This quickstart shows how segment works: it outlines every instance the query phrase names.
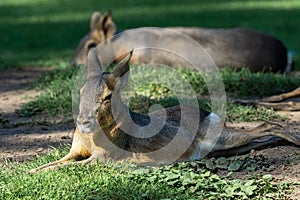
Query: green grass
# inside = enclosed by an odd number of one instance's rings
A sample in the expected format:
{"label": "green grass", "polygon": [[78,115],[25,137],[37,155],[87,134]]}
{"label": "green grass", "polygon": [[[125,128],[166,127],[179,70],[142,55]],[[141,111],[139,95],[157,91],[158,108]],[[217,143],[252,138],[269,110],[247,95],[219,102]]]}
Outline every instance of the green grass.
{"label": "green grass", "polygon": [[[93,165],[64,167],[54,171],[41,172],[34,174],[27,173],[27,171],[42,164],[59,158],[66,152],[57,149],[33,161],[22,164],[13,164],[7,163],[7,167],[0,167],[0,199],[103,199],[204,199],[282,199],[291,192],[292,184],[283,183],[279,184],[275,183],[271,175],[263,175],[252,176],[245,180],[235,179],[231,179],[229,170],[227,176],[222,177],[217,175],[203,166],[202,162],[184,163],[161,167],[139,168],[133,165],[125,163],[121,165],[107,164],[108,165],[101,164]],[[211,161],[211,162],[224,169],[221,165],[225,158]]]}
{"label": "green grass", "polygon": [[[296,0],[283,1],[279,0],[261,1],[250,0],[248,1],[229,1],[223,0],[201,1],[194,0],[184,1],[177,0],[173,1],[145,0],[147,1],[129,0],[124,1],[110,0],[88,0],[83,3],[78,0],[55,0],[51,1],[41,0],[4,0],[0,2],[0,28],[1,32],[0,39],[0,67],[25,66],[46,66],[64,62],[63,63],[67,64],[79,40],[88,30],[88,26],[90,15],[94,10],[99,10],[105,12],[111,8],[114,18],[120,30],[146,26],[162,27],[175,26],[191,26],[212,27],[214,28],[223,27],[227,28],[241,26],[255,29],[269,33],[281,39],[289,49],[295,51],[298,55],[300,51],[300,45],[297,41],[300,33],[300,28],[297,21],[300,17],[300,1]],[[299,55],[294,59],[299,63]]]}
{"label": "green grass", "polygon": [[60,115],[66,117],[71,116],[72,110],[72,90],[74,86],[74,79],[78,70],[75,68],[69,68],[67,69],[58,69],[47,74],[43,76],[41,76],[38,82],[34,83],[33,87],[39,90],[43,90],[43,93],[39,97],[32,101],[28,103],[23,105],[21,109],[17,112],[22,116],[29,116],[33,115],[37,113],[45,113],[51,115],[49,116]]}

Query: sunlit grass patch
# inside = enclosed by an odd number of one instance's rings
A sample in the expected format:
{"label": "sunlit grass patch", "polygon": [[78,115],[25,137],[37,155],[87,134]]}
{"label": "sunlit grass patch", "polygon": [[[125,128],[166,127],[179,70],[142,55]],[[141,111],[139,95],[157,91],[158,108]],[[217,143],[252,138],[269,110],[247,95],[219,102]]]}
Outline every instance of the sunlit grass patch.
{"label": "sunlit grass patch", "polygon": [[[94,165],[74,166],[63,167],[58,169],[34,174],[27,173],[29,170],[42,164],[56,160],[67,152],[66,146],[61,149],[55,149],[47,154],[34,160],[22,164],[14,163],[8,163],[6,167],[0,167],[0,198],[3,199],[175,199],[217,199],[256,199],[284,199],[292,190],[294,184],[288,183],[275,183],[271,175],[265,175],[249,176],[243,180],[230,178],[230,173],[226,176],[219,176],[213,172],[215,170],[205,167],[205,163],[211,160],[212,164],[224,170],[225,168],[221,166],[224,161],[231,162],[223,158],[215,160],[207,159],[203,161],[181,163],[167,166],[141,168],[131,164],[125,163],[118,165],[112,163],[108,164],[99,163]],[[243,168],[250,166],[247,161],[240,160],[240,163]]]}

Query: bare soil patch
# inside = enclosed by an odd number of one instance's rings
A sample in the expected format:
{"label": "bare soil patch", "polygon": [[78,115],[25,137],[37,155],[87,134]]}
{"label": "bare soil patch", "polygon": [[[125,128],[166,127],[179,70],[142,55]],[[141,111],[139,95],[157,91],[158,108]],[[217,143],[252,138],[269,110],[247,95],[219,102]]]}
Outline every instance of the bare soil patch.
{"label": "bare soil patch", "polygon": [[[20,106],[40,94],[40,92],[35,90],[30,90],[26,87],[35,80],[39,74],[44,73],[50,70],[49,68],[25,68],[17,69],[0,70],[0,79],[1,83],[0,94],[0,165],[5,159],[22,162],[30,159],[34,156],[44,154],[53,147],[57,147],[61,144],[66,143],[70,144],[74,127],[74,123],[60,124],[53,125],[53,121],[61,120],[58,117],[51,118],[43,115],[31,117],[21,117],[16,113]],[[261,173],[268,174],[272,174],[278,182],[282,181],[289,182],[295,181],[300,182],[300,148],[290,143],[282,143],[276,146],[270,146],[266,148],[252,151],[251,153],[243,156],[256,155],[262,155],[272,163],[274,170],[270,171],[259,170],[254,172],[245,171],[233,173],[233,178],[240,178],[244,179],[246,175],[251,175]],[[277,112],[288,117],[290,123],[298,129],[300,126],[300,112]],[[229,125],[231,126],[250,128],[258,125],[258,123],[242,123],[236,124],[234,123]],[[296,188],[291,196],[291,199],[300,199],[300,189]]]}
{"label": "bare soil patch", "polygon": [[70,143],[74,124],[62,124],[53,126],[53,121],[59,120],[59,117],[52,117],[51,120],[48,116],[20,117],[16,112],[22,104],[30,101],[42,92],[30,89],[28,89],[28,85],[38,78],[40,74],[45,73],[51,69],[48,68],[16,68],[1,70],[0,75],[1,87],[0,92],[0,163],[5,159],[13,161],[25,161],[36,155],[39,155],[44,153],[52,147],[57,147],[62,143]]}

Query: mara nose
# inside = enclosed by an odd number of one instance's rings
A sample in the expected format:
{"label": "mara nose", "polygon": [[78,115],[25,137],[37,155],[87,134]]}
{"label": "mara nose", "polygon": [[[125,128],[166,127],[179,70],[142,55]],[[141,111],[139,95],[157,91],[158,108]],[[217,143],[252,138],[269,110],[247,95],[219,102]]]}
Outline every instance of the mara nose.
{"label": "mara nose", "polygon": [[87,120],[86,120],[82,122],[82,125],[85,126],[90,126],[91,122]]}
{"label": "mara nose", "polygon": [[77,122],[77,126],[82,133],[88,133],[93,132],[94,128],[95,128],[94,125],[93,120],[91,119],[86,119],[78,118],[76,124]]}
{"label": "mara nose", "polygon": [[78,125],[89,126],[91,124],[91,120],[90,119],[86,119],[79,118],[78,117],[77,122]]}

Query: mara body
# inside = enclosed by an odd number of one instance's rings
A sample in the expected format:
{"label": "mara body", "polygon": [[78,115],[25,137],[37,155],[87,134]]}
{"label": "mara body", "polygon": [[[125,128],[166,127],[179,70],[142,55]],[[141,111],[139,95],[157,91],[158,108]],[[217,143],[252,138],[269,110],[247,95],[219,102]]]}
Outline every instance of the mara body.
{"label": "mara body", "polygon": [[[99,12],[94,12],[90,21],[90,31],[81,39],[71,60],[71,65],[86,64],[87,56],[89,49],[96,46],[105,40],[109,43],[119,44],[120,49],[125,48],[130,49],[132,45],[132,41],[138,42],[137,46],[143,46],[147,47],[156,46],[161,46],[166,49],[180,49],[194,54],[193,46],[188,46],[185,42],[185,38],[182,34],[192,39],[204,48],[205,51],[219,68],[226,67],[230,67],[238,70],[244,67],[248,68],[254,72],[262,71],[283,72],[291,69],[285,69],[289,66],[287,47],[278,39],[265,33],[246,28],[220,29],[211,29],[196,27],[168,27],[169,31],[153,29],[142,29],[127,35],[127,39],[120,41],[119,37],[114,37],[117,32],[116,26],[110,13],[103,15]],[[149,63],[149,61],[176,67],[191,68],[189,62],[184,62],[177,55],[165,54],[160,51],[154,51],[142,53],[135,51],[130,63]],[[201,64],[204,68],[210,67],[204,60]],[[113,36],[114,39],[110,40]]]}

